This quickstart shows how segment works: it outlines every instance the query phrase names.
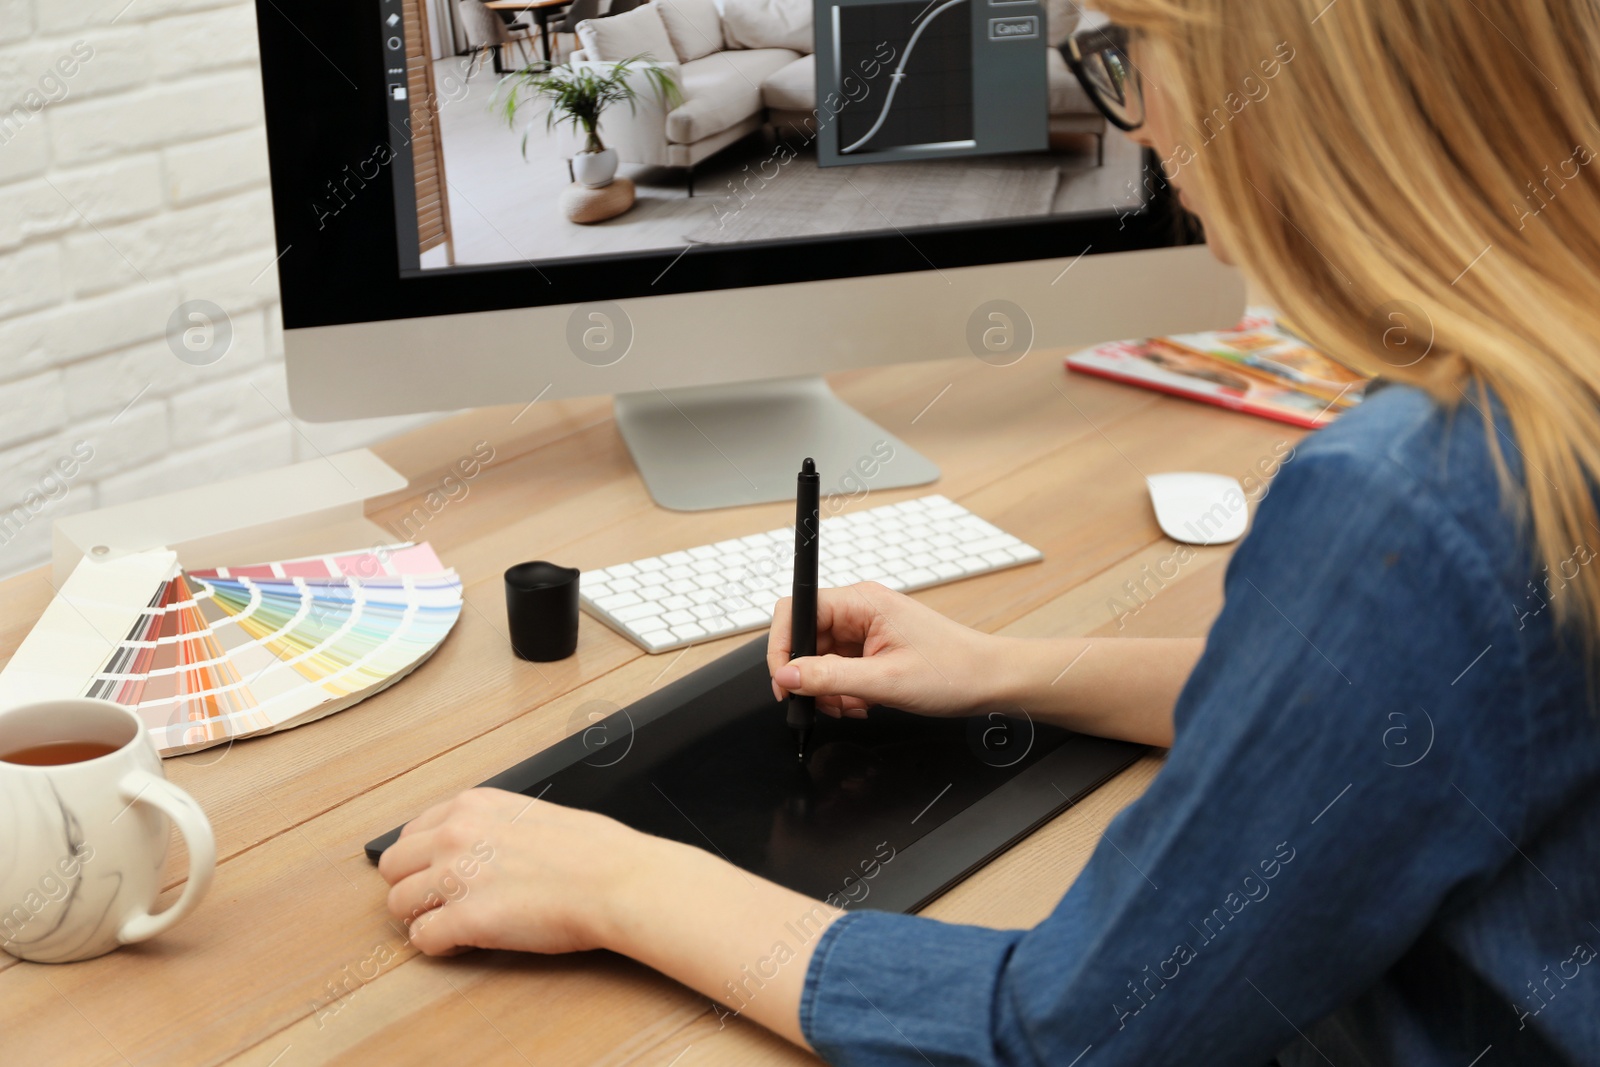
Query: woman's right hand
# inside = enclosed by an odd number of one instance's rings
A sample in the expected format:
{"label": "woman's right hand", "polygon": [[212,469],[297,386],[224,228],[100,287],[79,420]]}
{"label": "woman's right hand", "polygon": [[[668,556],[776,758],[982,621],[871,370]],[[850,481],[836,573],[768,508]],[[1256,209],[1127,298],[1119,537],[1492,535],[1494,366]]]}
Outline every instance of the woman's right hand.
{"label": "woman's right hand", "polygon": [[766,655],[775,698],[781,702],[792,692],[816,697],[818,710],[833,716],[864,717],[871,705],[888,705],[914,713],[937,716],[972,714],[985,708],[991,697],[984,680],[995,678],[1000,639],[963,626],[912,599],[873,581],[845,587],[818,590],[818,655],[791,660],[791,610],[789,597],[777,603]]}

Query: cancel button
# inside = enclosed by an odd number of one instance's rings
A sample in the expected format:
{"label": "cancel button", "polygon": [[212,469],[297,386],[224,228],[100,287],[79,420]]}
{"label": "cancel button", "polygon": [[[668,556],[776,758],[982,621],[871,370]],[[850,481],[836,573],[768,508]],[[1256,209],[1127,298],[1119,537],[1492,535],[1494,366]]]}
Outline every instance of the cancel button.
{"label": "cancel button", "polygon": [[1037,38],[1037,20],[1035,16],[1025,16],[1024,17],[994,18],[989,21],[989,36],[991,40],[1020,39]]}

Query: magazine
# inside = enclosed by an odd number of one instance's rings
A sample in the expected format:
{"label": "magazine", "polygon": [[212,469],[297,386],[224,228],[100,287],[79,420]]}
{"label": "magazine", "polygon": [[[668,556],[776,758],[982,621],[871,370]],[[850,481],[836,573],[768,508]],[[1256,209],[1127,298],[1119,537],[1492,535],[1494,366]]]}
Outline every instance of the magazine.
{"label": "magazine", "polygon": [[1236,365],[1243,371],[1273,383],[1288,382],[1299,390],[1332,402],[1341,410],[1359,402],[1366,384],[1365,376],[1346,367],[1318,351],[1274,320],[1268,309],[1251,308],[1235,330],[1182,334],[1154,339],[1149,343],[1196,354],[1209,355]]}
{"label": "magazine", "polygon": [[1066,357],[1068,370],[1114,380],[1307,428],[1318,428],[1334,420],[1340,412],[1359,402],[1368,380],[1314,349],[1276,323],[1270,314],[1252,308],[1236,330],[1109,343]]}

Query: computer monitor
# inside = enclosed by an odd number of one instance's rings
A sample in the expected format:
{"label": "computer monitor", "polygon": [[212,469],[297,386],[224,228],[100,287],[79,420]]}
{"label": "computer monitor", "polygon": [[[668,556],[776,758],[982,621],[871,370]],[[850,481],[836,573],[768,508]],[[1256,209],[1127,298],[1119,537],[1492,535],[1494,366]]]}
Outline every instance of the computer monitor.
{"label": "computer monitor", "polygon": [[[656,502],[682,511],[776,500],[792,495],[797,456],[814,455],[824,472],[871,468],[873,489],[920,484],[938,477],[935,465],[834,397],[822,373],[906,361],[979,358],[999,373],[1045,348],[1232,325],[1244,305],[1242,281],[1210,256],[1152,158],[1105,121],[1065,59],[1064,29],[1030,0],[530,0],[259,0],[257,8],[291,406],[301,418],[318,421],[611,394],[619,428]],[[596,93],[612,97],[595,130],[601,153],[569,112],[544,110],[555,96],[578,112]],[[545,47],[557,51],[551,94],[536,93]]]}

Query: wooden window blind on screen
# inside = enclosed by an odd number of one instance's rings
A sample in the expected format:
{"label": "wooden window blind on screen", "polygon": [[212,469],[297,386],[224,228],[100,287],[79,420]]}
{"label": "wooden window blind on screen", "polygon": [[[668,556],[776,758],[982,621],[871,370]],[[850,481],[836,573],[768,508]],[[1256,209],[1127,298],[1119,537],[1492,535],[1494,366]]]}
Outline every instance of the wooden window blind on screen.
{"label": "wooden window blind on screen", "polygon": [[438,121],[438,106],[432,62],[429,22],[423,0],[403,0],[409,111],[411,128],[419,249],[422,254],[443,244],[446,248],[447,262],[454,262],[441,133]]}

